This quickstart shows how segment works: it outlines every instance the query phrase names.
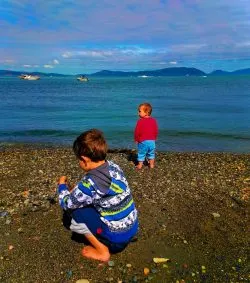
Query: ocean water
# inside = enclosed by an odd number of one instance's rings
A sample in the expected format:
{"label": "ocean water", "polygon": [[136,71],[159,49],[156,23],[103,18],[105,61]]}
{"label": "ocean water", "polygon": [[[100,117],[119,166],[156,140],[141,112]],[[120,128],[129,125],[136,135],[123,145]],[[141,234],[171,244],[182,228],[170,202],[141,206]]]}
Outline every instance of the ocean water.
{"label": "ocean water", "polygon": [[159,128],[159,138],[157,142],[157,151],[174,151],[185,152],[189,151],[204,152],[225,152],[250,153],[250,76],[224,77],[159,77],[137,78],[133,77],[125,78],[90,78],[89,83],[78,82],[74,77],[60,78],[53,77],[43,78],[37,81],[27,81],[9,77],[0,77],[0,96],[1,100],[0,111],[1,118],[0,129],[0,143],[36,143],[48,145],[71,145],[76,137],[83,131],[92,128],[99,128],[104,132],[110,148],[123,148],[132,149],[136,147],[133,141],[133,133],[137,118],[137,106],[142,102],[150,102],[153,107],[152,116],[158,120]]}

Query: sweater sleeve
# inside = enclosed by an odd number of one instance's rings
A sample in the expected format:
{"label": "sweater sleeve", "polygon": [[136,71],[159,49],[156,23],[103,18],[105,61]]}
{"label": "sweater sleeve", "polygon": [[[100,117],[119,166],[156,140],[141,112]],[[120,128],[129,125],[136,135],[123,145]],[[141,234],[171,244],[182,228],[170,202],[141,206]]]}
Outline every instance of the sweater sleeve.
{"label": "sweater sleeve", "polygon": [[158,124],[156,120],[155,121],[155,140],[157,140],[159,131]]}
{"label": "sweater sleeve", "polygon": [[90,184],[85,180],[83,180],[76,185],[74,189],[70,192],[67,185],[66,184],[62,184],[58,185],[59,204],[64,210],[80,208],[88,205],[92,203],[93,201],[93,193],[90,188]]}
{"label": "sweater sleeve", "polygon": [[138,119],[134,132],[134,140],[135,142],[139,142],[139,132],[140,126],[139,125],[139,121]]}

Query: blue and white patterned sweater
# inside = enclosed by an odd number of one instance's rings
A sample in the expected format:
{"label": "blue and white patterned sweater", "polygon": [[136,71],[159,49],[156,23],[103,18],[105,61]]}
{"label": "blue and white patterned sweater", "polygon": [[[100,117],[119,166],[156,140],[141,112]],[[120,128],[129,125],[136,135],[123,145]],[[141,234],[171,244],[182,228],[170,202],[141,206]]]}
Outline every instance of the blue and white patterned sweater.
{"label": "blue and white patterned sweater", "polygon": [[62,208],[66,210],[80,208],[89,205],[93,205],[100,214],[100,218],[109,228],[113,232],[126,232],[136,225],[138,225],[137,212],[127,181],[121,168],[116,164],[111,161],[108,161],[108,169],[111,179],[111,183],[109,188],[106,193],[99,189],[88,174],[86,174],[73,190],[70,192],[66,184],[58,185],[59,203]]}

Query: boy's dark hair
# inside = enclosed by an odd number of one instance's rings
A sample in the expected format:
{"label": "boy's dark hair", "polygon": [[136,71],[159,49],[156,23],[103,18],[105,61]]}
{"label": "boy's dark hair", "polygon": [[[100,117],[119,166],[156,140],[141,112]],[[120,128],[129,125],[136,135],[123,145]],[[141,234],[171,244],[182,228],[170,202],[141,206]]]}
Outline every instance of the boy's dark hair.
{"label": "boy's dark hair", "polygon": [[145,103],[140,104],[138,108],[138,110],[141,106],[142,107],[145,113],[146,113],[150,116],[152,112],[152,107],[150,103],[145,102]]}
{"label": "boy's dark hair", "polygon": [[105,160],[107,152],[108,147],[105,139],[102,132],[100,130],[96,129],[91,129],[89,130],[84,132],[76,138],[76,139],[73,144],[73,150],[77,158],[80,160],[82,159],[81,156],[85,156],[90,158],[92,161],[96,162],[100,161]]}

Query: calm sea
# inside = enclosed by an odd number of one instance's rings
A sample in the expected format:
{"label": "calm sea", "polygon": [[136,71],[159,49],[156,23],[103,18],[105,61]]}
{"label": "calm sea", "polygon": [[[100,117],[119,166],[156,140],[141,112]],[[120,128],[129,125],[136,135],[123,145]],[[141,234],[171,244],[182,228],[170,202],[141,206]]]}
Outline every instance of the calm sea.
{"label": "calm sea", "polygon": [[16,78],[0,77],[0,94],[1,100],[0,113],[1,117],[0,130],[0,143],[38,143],[56,145],[71,145],[74,140],[81,132],[90,128],[98,128],[103,131],[108,141],[110,148],[136,148],[133,139],[133,131],[137,118],[137,106],[142,102],[150,102],[153,107],[153,115],[158,121],[160,132],[157,147],[159,151],[168,151],[229,152],[250,153],[250,76],[227,77],[182,77],[114,78],[91,78],[88,83],[78,82],[74,77],[60,78],[42,78],[37,81],[27,81]]}

